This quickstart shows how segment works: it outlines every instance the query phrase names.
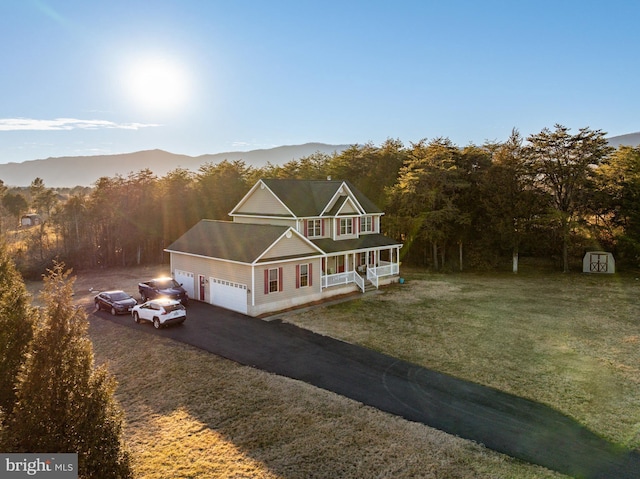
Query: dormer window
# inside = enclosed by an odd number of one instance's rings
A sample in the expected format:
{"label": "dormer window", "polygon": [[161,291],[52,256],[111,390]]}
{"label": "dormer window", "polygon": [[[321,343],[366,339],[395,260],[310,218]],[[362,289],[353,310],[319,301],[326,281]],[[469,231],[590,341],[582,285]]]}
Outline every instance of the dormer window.
{"label": "dormer window", "polygon": [[353,218],[341,218],[340,221],[340,235],[348,235],[353,234]]}

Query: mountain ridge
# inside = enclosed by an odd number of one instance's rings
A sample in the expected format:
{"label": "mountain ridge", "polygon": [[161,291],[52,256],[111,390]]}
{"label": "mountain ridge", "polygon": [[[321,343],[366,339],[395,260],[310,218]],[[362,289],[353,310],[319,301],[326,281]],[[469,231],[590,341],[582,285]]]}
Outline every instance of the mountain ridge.
{"label": "mountain ridge", "polygon": [[177,168],[184,168],[191,171],[197,171],[203,164],[216,163],[226,160],[230,161],[243,160],[248,166],[261,167],[269,163],[279,165],[317,153],[331,154],[335,152],[339,153],[351,145],[333,145],[315,142],[298,145],[287,145],[271,148],[246,151],[234,151],[194,156],[172,153],[161,149],[143,150],[135,152],[106,155],[52,157],[47,158],[0,164],[0,179],[8,186],[27,186],[37,177],[42,179],[47,187],[55,188],[81,186],[90,186],[102,177],[123,176],[148,168],[157,176],[163,176]]}
{"label": "mountain ridge", "polygon": [[[231,161],[242,160],[249,166],[262,167],[268,163],[279,165],[317,153],[333,154],[342,152],[352,145],[334,145],[317,142],[310,142],[304,144],[283,146],[245,151],[232,151],[194,156],[174,153],[159,149],[143,150],[134,152],[103,155],[52,157],[0,164],[0,178],[6,186],[26,187],[37,177],[42,179],[47,187],[55,188],[81,186],[91,186],[101,177],[123,176],[148,168],[157,176],[163,176],[177,168],[183,168],[195,172],[203,165],[209,163],[218,163],[225,160]],[[608,137],[608,144],[616,148],[622,145],[637,147],[640,143],[640,132]]]}
{"label": "mountain ridge", "polygon": [[610,146],[612,146],[616,148],[623,145],[628,146],[636,147],[636,146],[640,145],[640,132],[635,132],[637,133],[633,133],[615,136],[607,139]]}

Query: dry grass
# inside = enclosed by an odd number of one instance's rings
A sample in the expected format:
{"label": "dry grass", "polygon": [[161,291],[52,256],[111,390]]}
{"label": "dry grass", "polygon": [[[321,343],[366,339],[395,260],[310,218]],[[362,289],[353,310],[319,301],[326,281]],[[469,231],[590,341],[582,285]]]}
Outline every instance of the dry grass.
{"label": "dry grass", "polygon": [[119,381],[118,397],[126,412],[128,423],[126,430],[127,440],[133,454],[136,477],[140,479],[181,478],[509,478],[542,478],[563,477],[539,467],[525,464],[488,450],[478,445],[417,423],[412,423],[304,383],[246,367],[173,341],[115,325],[108,321],[92,319],[91,333],[98,362],[106,361]]}
{"label": "dry grass", "polygon": [[[524,463],[486,449],[479,445],[422,425],[404,420],[302,382],[259,371],[173,341],[122,326],[91,316],[90,329],[97,363],[106,363],[119,382],[117,396],[125,411],[127,423],[124,433],[132,453],[136,479],[197,478],[480,478],[556,478],[565,477],[540,467]],[[166,272],[166,267],[103,271],[78,274],[75,297],[78,304],[90,305],[96,290],[119,288],[134,294],[137,280]],[[35,294],[41,285],[29,282],[28,286]],[[319,308],[313,317],[323,317]]]}
{"label": "dry grass", "polygon": [[640,448],[640,305],[637,300],[640,282],[633,277],[573,274],[527,275],[498,274],[490,275],[431,275],[415,271],[408,274],[406,283],[388,288],[384,294],[364,297],[360,300],[305,313],[287,315],[286,320],[317,332],[364,345],[418,364],[547,404],[571,416],[597,433],[617,443],[634,448]]}

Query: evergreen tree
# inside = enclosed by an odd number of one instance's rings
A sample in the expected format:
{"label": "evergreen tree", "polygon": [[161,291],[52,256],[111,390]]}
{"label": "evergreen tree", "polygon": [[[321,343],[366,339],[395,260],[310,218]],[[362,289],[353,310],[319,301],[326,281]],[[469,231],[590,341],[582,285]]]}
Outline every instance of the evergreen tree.
{"label": "evergreen tree", "polygon": [[554,131],[545,128],[540,133],[527,137],[529,144],[525,146],[524,151],[532,174],[541,190],[548,193],[552,200],[551,207],[559,224],[559,231],[562,241],[563,272],[569,272],[569,245],[572,228],[585,208],[585,199],[589,198],[589,192],[592,188],[592,178],[597,167],[613,150],[608,144],[603,131],[581,128],[577,134],[571,135],[568,128],[557,124]]}
{"label": "evergreen tree", "polygon": [[517,129],[513,129],[511,134],[506,142],[493,146],[493,161],[485,176],[481,185],[481,201],[483,210],[486,216],[485,222],[491,241],[485,246],[489,250],[508,250],[512,256],[512,271],[517,274],[520,248],[532,229],[537,229],[545,210],[545,206],[548,202],[545,193],[534,187],[534,179],[527,168],[523,151],[523,141]]}
{"label": "evergreen tree", "polygon": [[458,201],[461,192],[470,185],[467,179],[458,168],[461,154],[459,148],[446,138],[437,138],[427,143],[425,139],[412,145],[395,185],[389,189],[389,209],[397,216],[396,227],[403,228],[402,237],[406,238],[404,250],[407,254],[416,240],[431,249],[432,268],[439,271],[440,265],[444,266],[447,242],[451,240],[461,225],[469,222],[468,216],[459,210]]}
{"label": "evergreen tree", "polygon": [[15,224],[18,225],[21,215],[28,210],[28,204],[26,198],[20,193],[16,193],[6,192],[2,198],[2,205],[7,212],[15,219]]}
{"label": "evergreen tree", "polygon": [[33,336],[33,318],[36,312],[29,306],[29,297],[23,281],[16,269],[4,244],[0,244],[0,293],[0,407],[7,416],[11,414],[16,399],[15,388],[20,367],[24,361],[28,346]]}
{"label": "evergreen tree", "polygon": [[8,427],[6,450],[14,452],[43,452],[78,453],[79,476],[83,478],[131,478],[129,455],[122,440],[123,415],[114,397],[115,381],[103,367],[95,368],[91,341],[87,334],[88,323],[86,313],[72,304],[72,281],[61,263],[56,263],[45,279],[43,298],[46,305],[39,325],[36,329],[28,357],[20,374],[17,392],[17,402],[12,415],[7,421]]}
{"label": "evergreen tree", "polygon": [[[640,266],[640,147],[620,146],[610,157],[606,159],[597,171],[598,193],[593,202],[595,211],[598,216],[598,222],[607,233],[599,233],[602,242],[609,242],[615,241],[617,245],[617,254],[620,259],[635,267]],[[608,236],[608,241],[603,238]]]}

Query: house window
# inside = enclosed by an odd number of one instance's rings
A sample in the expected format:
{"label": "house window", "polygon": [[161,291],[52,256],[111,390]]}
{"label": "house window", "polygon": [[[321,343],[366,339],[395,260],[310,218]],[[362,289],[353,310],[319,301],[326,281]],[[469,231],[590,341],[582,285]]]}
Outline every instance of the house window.
{"label": "house window", "polygon": [[322,236],[322,220],[320,219],[317,219],[313,220],[308,220],[307,223],[307,237],[317,237]]}
{"label": "house window", "polygon": [[353,218],[341,218],[340,221],[340,234],[343,235],[348,235],[353,233]]}
{"label": "house window", "polygon": [[296,288],[311,286],[312,284],[312,264],[301,264],[296,266]]}
{"label": "house window", "polygon": [[363,232],[372,232],[373,230],[373,218],[370,216],[364,216],[366,217],[361,217],[360,222],[360,231]]}
{"label": "house window", "polygon": [[270,269],[264,269],[264,293],[267,294],[282,291],[283,289],[282,285],[283,279],[282,268],[274,268]]}
{"label": "house window", "polygon": [[278,290],[278,282],[279,284],[278,277],[278,269],[269,269],[269,292],[277,292]]}

